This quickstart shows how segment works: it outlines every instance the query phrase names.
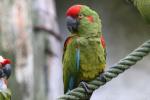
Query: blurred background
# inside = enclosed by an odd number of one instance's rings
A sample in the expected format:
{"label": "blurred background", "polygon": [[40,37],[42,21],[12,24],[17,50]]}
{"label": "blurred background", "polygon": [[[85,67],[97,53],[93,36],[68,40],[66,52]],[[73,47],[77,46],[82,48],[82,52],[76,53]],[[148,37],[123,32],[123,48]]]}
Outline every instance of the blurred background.
{"label": "blurred background", "polygon": [[[146,40],[150,39],[150,27],[143,19],[140,14],[134,6],[125,0],[79,0],[14,0],[0,0],[0,54],[6,58],[10,58],[12,61],[13,69],[11,77],[9,80],[9,85],[8,85],[12,92],[12,100],[54,100],[63,94],[62,67],[62,60],[63,44],[69,32],[66,27],[65,17],[65,13],[68,7],[75,4],[84,4],[89,6],[97,11],[100,15],[102,22],[102,28],[104,36],[106,41],[107,53],[107,66],[106,70],[112,65],[125,56],[140,45]],[[149,100],[150,88],[148,84],[150,83],[150,56],[147,56],[130,69],[126,71],[118,77],[114,79],[102,87],[101,87],[95,91],[90,100]]]}

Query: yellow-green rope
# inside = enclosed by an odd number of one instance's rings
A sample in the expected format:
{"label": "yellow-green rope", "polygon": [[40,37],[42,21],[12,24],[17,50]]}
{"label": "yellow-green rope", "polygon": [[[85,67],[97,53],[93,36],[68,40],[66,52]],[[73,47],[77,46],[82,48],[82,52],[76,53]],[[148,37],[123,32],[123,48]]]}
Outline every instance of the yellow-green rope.
{"label": "yellow-green rope", "polygon": [[62,100],[85,100],[90,98],[94,90],[98,88],[106,83],[112,79],[116,77],[121,73],[128,69],[129,68],[133,65],[137,63],[137,61],[141,60],[144,56],[148,55],[150,51],[150,40],[146,42],[136,49],[131,53],[127,56],[119,61],[119,62],[112,66],[109,70],[104,72],[104,73],[101,77],[101,78],[98,77],[94,80],[88,83],[88,86],[90,90],[90,92],[88,95],[85,91],[82,86],[79,86],[71,91],[70,91],[66,94],[62,96],[59,98],[57,99]]}

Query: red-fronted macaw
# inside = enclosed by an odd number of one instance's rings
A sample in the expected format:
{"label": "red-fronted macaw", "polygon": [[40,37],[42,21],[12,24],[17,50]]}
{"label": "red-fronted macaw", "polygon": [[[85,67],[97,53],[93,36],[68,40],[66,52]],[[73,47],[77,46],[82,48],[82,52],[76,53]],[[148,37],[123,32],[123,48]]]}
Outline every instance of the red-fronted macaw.
{"label": "red-fronted macaw", "polygon": [[4,59],[1,55],[0,57],[0,100],[11,100],[11,93],[9,89],[7,87],[7,80],[9,77],[11,73],[11,71],[10,60],[8,59]]}
{"label": "red-fronted macaw", "polygon": [[102,35],[101,26],[101,21],[99,15],[93,10],[87,6],[85,5],[74,5],[69,8],[66,13],[67,21],[67,27],[71,34],[66,40],[64,44],[63,64],[63,75],[64,89],[64,93],[77,87],[80,82],[87,82],[94,79],[95,78],[104,71],[105,66],[106,62],[106,54],[105,43],[104,39]]}

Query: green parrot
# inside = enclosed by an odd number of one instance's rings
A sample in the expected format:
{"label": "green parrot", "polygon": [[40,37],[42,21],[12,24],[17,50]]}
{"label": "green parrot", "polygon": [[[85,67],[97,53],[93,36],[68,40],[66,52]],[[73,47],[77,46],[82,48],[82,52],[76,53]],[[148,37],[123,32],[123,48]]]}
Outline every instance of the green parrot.
{"label": "green parrot", "polygon": [[145,20],[149,23],[150,23],[150,0],[134,0],[134,5],[136,5],[139,11]]}
{"label": "green parrot", "polygon": [[8,78],[10,77],[11,73],[11,63],[10,65],[11,61],[8,59],[4,59],[1,55],[0,58],[0,100],[11,100],[11,92],[8,88],[7,86]]}
{"label": "green parrot", "polygon": [[128,0],[131,1],[134,5],[135,6],[136,6],[142,16],[146,21],[146,22],[150,24],[150,0]]}
{"label": "green parrot", "polygon": [[73,5],[68,9],[66,13],[67,20],[67,27],[71,34],[66,40],[64,44],[63,63],[63,75],[64,89],[64,93],[68,92],[68,91],[73,89],[78,86],[79,83],[82,82],[86,83],[87,82],[94,79],[95,78],[104,71],[105,66],[106,62],[106,54],[105,43],[104,39],[102,35],[101,28],[101,21],[99,16],[96,12],[85,5]]}

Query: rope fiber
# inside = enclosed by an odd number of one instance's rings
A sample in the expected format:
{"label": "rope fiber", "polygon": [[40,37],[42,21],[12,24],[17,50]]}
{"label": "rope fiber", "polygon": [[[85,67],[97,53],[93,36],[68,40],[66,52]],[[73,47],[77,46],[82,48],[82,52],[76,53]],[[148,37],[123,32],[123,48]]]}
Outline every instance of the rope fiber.
{"label": "rope fiber", "polygon": [[106,71],[98,77],[90,82],[87,83],[87,85],[89,89],[90,90],[88,94],[86,92],[82,86],[80,85],[76,88],[70,91],[64,95],[57,99],[60,100],[88,100],[91,96],[94,90],[95,90],[101,86],[105,84],[109,81],[116,77],[121,73],[122,73],[126,70],[130,68],[131,66],[135,64],[145,56],[149,54],[150,50],[150,40],[147,41],[143,44],[128,55],[124,58],[119,61],[119,62],[114,65],[107,71]]}

